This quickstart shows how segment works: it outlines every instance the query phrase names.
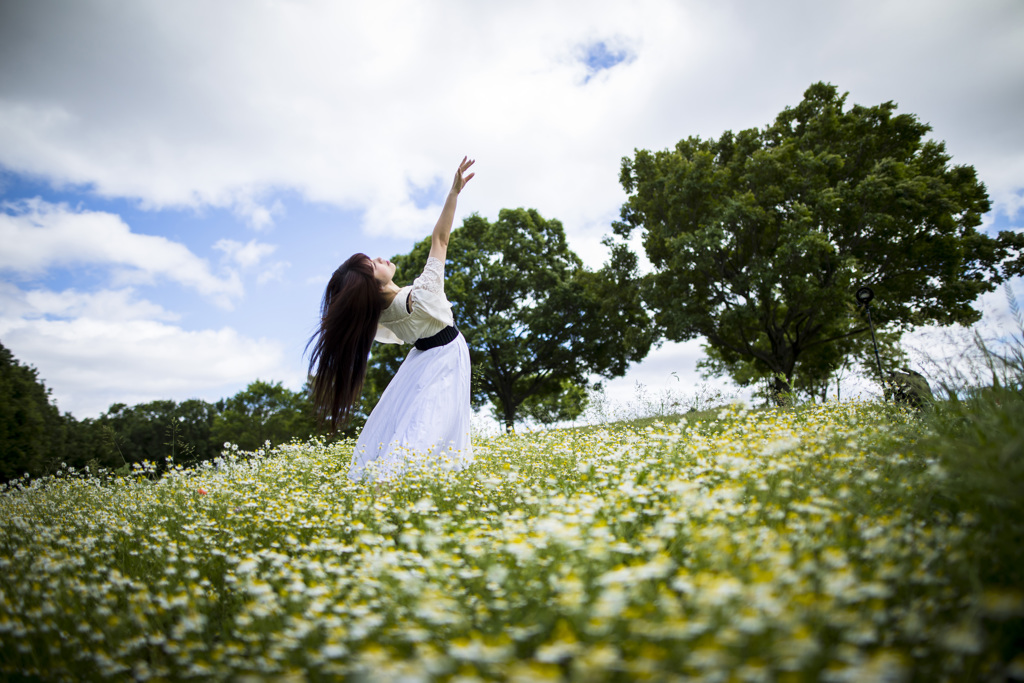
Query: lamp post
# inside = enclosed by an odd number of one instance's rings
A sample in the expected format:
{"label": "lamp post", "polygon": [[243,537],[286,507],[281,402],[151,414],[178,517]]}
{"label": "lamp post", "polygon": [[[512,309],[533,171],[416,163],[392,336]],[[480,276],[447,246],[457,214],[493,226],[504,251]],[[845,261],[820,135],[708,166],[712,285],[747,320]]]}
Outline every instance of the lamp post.
{"label": "lamp post", "polygon": [[872,289],[866,286],[862,286],[855,294],[857,302],[865,307],[871,333],[874,351],[879,372],[880,381],[884,382],[884,377],[882,373],[882,368],[870,312],[870,303],[874,296]]}

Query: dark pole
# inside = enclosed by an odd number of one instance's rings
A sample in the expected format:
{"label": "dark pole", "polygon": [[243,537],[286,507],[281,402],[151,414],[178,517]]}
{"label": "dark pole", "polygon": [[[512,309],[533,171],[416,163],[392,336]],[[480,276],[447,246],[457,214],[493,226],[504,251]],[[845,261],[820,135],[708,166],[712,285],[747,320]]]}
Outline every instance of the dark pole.
{"label": "dark pole", "polygon": [[879,372],[880,381],[884,383],[884,377],[882,372],[882,368],[872,321],[870,311],[870,303],[874,295],[872,290],[868,287],[864,286],[859,289],[856,294],[857,301],[865,307],[867,314],[873,345],[877,365]]}

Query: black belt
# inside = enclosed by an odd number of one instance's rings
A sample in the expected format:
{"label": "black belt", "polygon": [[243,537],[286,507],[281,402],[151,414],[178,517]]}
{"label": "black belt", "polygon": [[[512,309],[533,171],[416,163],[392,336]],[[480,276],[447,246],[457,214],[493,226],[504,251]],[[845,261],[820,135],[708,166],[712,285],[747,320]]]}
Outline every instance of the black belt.
{"label": "black belt", "polygon": [[458,335],[458,330],[453,326],[449,326],[432,336],[419,339],[415,342],[415,347],[422,351],[437,347],[446,345],[454,340]]}

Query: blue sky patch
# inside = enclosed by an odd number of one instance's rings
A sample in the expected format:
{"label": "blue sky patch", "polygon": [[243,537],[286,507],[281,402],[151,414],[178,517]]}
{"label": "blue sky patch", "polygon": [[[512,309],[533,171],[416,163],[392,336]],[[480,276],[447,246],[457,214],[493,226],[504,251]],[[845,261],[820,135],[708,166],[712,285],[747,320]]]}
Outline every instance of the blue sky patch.
{"label": "blue sky patch", "polygon": [[585,46],[582,60],[589,72],[584,82],[587,82],[597,74],[602,71],[608,70],[623,62],[632,61],[633,55],[625,49],[610,48],[606,42],[602,41]]}
{"label": "blue sky patch", "polygon": [[417,209],[425,209],[433,206],[442,205],[446,196],[447,184],[445,178],[441,176],[436,176],[429,185],[421,186],[409,183],[410,197]]}

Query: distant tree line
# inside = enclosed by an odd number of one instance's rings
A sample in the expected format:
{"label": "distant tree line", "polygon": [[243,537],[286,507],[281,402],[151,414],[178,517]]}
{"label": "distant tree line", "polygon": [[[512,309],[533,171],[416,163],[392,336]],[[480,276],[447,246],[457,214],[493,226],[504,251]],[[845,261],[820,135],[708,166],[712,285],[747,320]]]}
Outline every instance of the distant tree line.
{"label": "distant tree line", "polygon": [[144,461],[155,463],[159,471],[170,461],[187,466],[218,457],[229,443],[244,451],[255,451],[268,443],[278,445],[294,438],[305,439],[315,433],[315,419],[306,391],[292,391],[278,384],[257,380],[232,397],[211,403],[196,398],[184,401],[158,400],[131,406],[117,402],[97,418],[76,419],[71,413],[61,414],[35,368],[21,363],[0,343],[0,481],[7,482],[25,475],[36,476],[49,474],[61,467],[119,470]]}

